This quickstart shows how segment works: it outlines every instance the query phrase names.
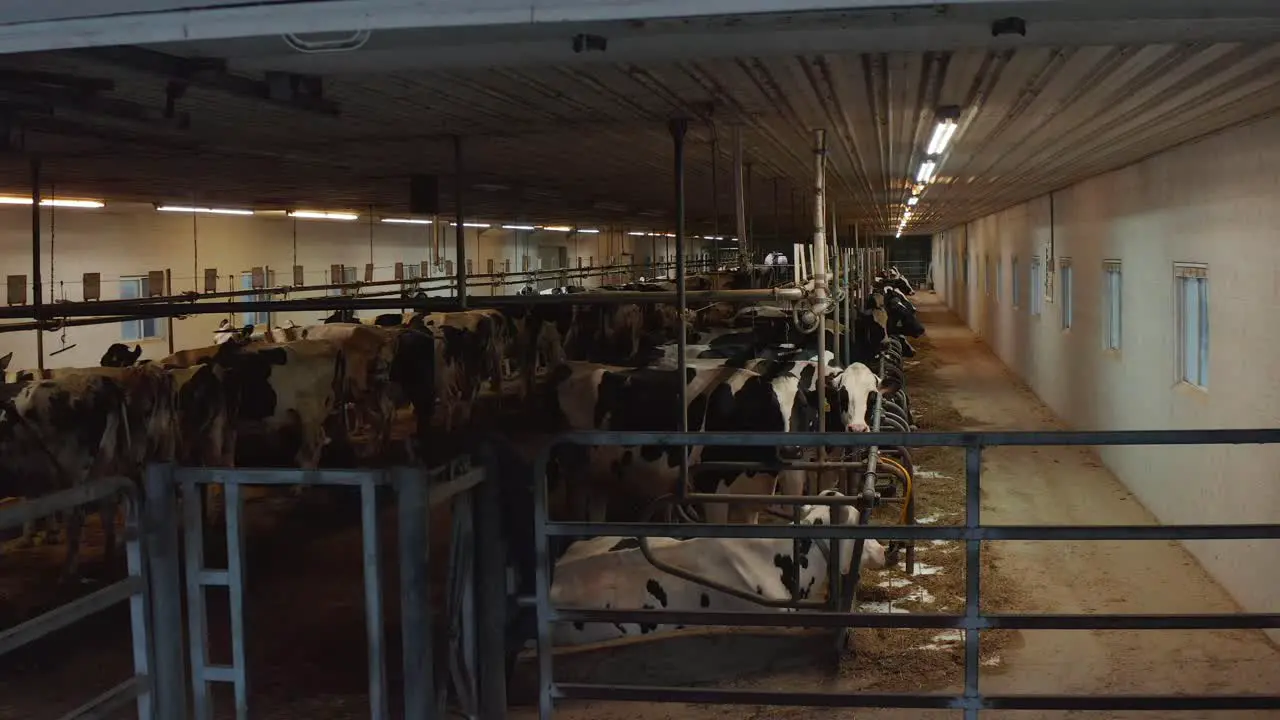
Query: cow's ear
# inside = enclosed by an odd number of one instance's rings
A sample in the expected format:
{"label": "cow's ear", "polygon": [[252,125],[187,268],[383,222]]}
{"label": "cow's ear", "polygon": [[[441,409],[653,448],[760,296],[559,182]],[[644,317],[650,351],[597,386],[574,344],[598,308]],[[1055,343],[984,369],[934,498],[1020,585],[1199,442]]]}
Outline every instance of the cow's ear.
{"label": "cow's ear", "polygon": [[1,357],[0,358],[0,372],[6,371],[12,359],[14,353],[10,352]]}
{"label": "cow's ear", "polygon": [[880,382],[878,390],[882,395],[890,396],[898,392],[901,388],[901,382],[893,378],[886,378]]}

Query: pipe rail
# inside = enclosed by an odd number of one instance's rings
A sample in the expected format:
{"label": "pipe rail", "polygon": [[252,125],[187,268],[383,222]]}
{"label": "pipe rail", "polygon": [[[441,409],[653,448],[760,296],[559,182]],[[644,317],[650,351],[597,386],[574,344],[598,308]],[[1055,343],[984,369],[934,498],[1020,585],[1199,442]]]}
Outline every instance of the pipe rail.
{"label": "pipe rail", "polygon": [[[910,445],[921,447],[965,447],[966,517],[964,526],[872,526],[848,525],[604,523],[552,522],[547,518],[545,465],[540,464],[534,491],[540,719],[550,720],[557,699],[606,699],[645,702],[749,703],[820,707],[858,707],[959,709],[975,720],[983,709],[1103,710],[1280,709],[1280,695],[1137,695],[1133,696],[983,695],[979,688],[978,632],[993,629],[1201,629],[1280,628],[1280,614],[1061,615],[984,614],[980,608],[980,576],[981,542],[995,540],[1280,539],[1280,524],[1216,525],[993,526],[981,523],[980,486],[982,448],[994,446],[1036,446],[1280,444],[1280,429],[1071,432],[1012,431],[1008,432],[732,433],[598,432],[564,434],[554,444],[672,446],[698,444],[734,446],[821,445],[850,449]],[[549,538],[587,535],[747,538],[957,540],[966,542],[966,606],[963,614],[939,615],[796,611],[785,613],[721,611],[613,610],[554,608],[550,601]],[[625,622],[808,627],[958,628],[965,632],[964,690],[959,694],[800,692],[555,682],[552,672],[550,629],[552,622]]]}

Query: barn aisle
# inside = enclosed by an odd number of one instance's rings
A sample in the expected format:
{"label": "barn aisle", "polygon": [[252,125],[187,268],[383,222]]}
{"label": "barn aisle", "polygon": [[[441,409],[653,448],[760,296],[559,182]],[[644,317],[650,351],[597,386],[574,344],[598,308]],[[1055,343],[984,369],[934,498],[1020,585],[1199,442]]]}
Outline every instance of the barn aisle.
{"label": "barn aisle", "polygon": [[[1260,631],[1032,631],[1006,635],[997,654],[983,662],[982,687],[986,693],[1174,693],[1273,692],[1280,684],[1280,651]],[[1131,613],[1232,612],[1239,608],[1181,547],[1173,542],[993,543],[983,548],[993,562],[983,574],[984,588],[999,588],[997,602],[984,601],[986,611],[1042,613],[1063,612]],[[1087,448],[995,448],[984,452],[982,501],[985,521],[994,524],[1155,524],[1155,520]],[[922,411],[955,417],[940,427],[979,430],[1049,430],[1066,428],[932,293],[923,292],[914,298],[927,331],[918,360],[930,381],[909,386],[913,398],[928,398]],[[947,665],[945,679],[930,681],[919,667],[868,667],[850,659],[834,677],[818,654],[807,667],[725,680],[728,687],[786,690],[867,690],[868,677],[877,676],[875,691],[958,691],[958,647],[935,656],[938,664]],[[959,712],[836,710],[594,702],[565,704],[554,715],[569,720],[649,720],[745,717],[760,720],[815,717],[896,720],[961,717]],[[1145,720],[1151,713],[986,712],[981,717],[1032,720],[1085,717]],[[1235,720],[1275,717],[1267,712],[1185,712],[1158,714],[1172,719]],[[513,709],[512,718],[536,718],[533,707]],[[626,681],[644,684],[645,660]],[[952,513],[932,518],[943,525],[961,521]],[[699,666],[719,662],[709,655],[698,655]],[[671,662],[684,653],[669,647]],[[922,422],[921,430],[939,428],[939,424]]]}
{"label": "barn aisle", "polygon": [[[1020,633],[1021,646],[1007,652],[999,672],[984,673],[982,689],[990,693],[1189,693],[1274,692],[1280,685],[1280,652],[1261,631],[1031,631]],[[1037,613],[1235,613],[1241,609],[1180,544],[1166,541],[1094,542],[1009,542],[989,544],[1001,573],[1020,580],[1016,601],[984,610]],[[995,448],[983,451],[983,522],[994,524],[1156,524],[1156,520],[1088,448]],[[932,294],[916,301],[940,365],[935,371],[953,407],[965,417],[966,430],[1046,430],[1067,429],[1033,393]],[[1177,718],[1219,718],[1274,717],[1274,713],[1168,713]],[[1030,718],[1066,717],[1063,713],[990,713],[991,717]],[[1151,717],[1151,713],[1094,713],[1093,717]]]}

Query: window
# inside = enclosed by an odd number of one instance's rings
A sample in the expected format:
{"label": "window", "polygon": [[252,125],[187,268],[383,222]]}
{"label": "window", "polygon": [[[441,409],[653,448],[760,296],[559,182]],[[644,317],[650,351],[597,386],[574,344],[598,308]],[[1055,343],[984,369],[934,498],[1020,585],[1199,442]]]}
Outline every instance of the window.
{"label": "window", "polygon": [[1030,313],[1034,316],[1039,316],[1042,310],[1044,289],[1044,276],[1042,270],[1041,258],[1033,257],[1030,262],[1030,288],[1031,292],[1030,301]]}
{"label": "window", "polygon": [[[354,266],[344,266],[342,273],[342,282],[348,284],[357,282],[357,268]],[[329,296],[341,296],[349,293],[339,288],[334,288],[329,291]]]}
{"label": "window", "polygon": [[990,296],[992,287],[992,267],[989,256],[983,256],[984,293]]}
{"label": "window", "polygon": [[1016,310],[1021,304],[1021,279],[1019,269],[1019,262],[1017,256],[1013,256],[1011,263],[1011,289],[1012,293],[1011,298],[1012,305]]}
{"label": "window", "polygon": [[994,276],[994,293],[998,303],[1001,299],[1002,269],[1002,261],[1000,257],[996,257]]}
{"label": "window", "polygon": [[1063,330],[1068,330],[1072,327],[1073,315],[1073,272],[1070,258],[1059,258],[1059,281],[1061,289],[1061,321]]}
{"label": "window", "polygon": [[[121,326],[121,339],[127,341],[134,341],[160,338],[164,336],[164,318],[149,318],[145,319],[122,321]],[[145,276],[121,277],[119,299],[135,299],[151,296],[149,279]]]}
{"label": "window", "polygon": [[1104,278],[1104,288],[1103,286],[1105,315],[1103,323],[1103,333],[1104,349],[1108,350],[1117,351],[1121,348],[1122,277],[1121,260],[1108,260],[1103,262]]}
{"label": "window", "polygon": [[1194,264],[1175,264],[1176,311],[1178,350],[1178,368],[1180,380],[1207,389],[1209,340],[1208,290],[1207,266]]}
{"label": "window", "polygon": [[[270,312],[257,312],[243,313],[241,317],[241,325],[251,325],[265,327],[270,327]],[[250,293],[239,296],[238,300],[242,302],[250,302],[269,301],[273,296],[269,293]],[[253,276],[252,271],[243,271],[240,276],[240,289],[253,290]],[[274,270],[265,269],[264,285],[271,288],[274,284]]]}

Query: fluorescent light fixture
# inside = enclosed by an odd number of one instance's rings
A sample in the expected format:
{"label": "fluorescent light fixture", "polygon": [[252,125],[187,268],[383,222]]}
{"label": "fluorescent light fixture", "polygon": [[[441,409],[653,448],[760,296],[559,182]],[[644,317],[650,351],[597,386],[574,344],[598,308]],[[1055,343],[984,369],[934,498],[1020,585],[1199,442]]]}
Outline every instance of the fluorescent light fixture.
{"label": "fluorescent light fixture", "polygon": [[[41,206],[84,208],[101,208],[105,206],[104,202],[96,200],[74,199],[49,199],[45,198],[41,200]],[[29,196],[9,196],[0,196],[0,204],[31,205],[34,200]]]}
{"label": "fluorescent light fixture", "polygon": [[501,225],[502,229],[515,230],[527,230],[531,231],[537,229],[536,226],[528,225]]}
{"label": "fluorescent light fixture", "polygon": [[295,211],[290,211],[288,215],[295,218],[352,221],[359,219],[359,215],[355,213],[322,211],[299,210]]}
{"label": "fluorescent light fixture", "polygon": [[639,231],[631,231],[627,233],[630,236],[646,236],[650,234],[645,232]]}
{"label": "fluorescent light fixture", "polygon": [[573,228],[569,226],[542,226],[540,229],[544,231],[569,232],[573,232]]}
{"label": "fluorescent light fixture", "polygon": [[[462,227],[483,228],[489,228],[492,226],[487,223],[463,222]],[[455,222],[451,222],[450,225],[455,227],[459,224]]]}
{"label": "fluorescent light fixture", "polygon": [[902,234],[902,232],[900,229],[895,236],[897,238],[901,238]]}
{"label": "fluorescent light fixture", "polygon": [[255,214],[252,210],[225,208],[199,207],[187,206],[174,206],[162,205],[155,208],[159,212],[172,212],[202,214],[211,214],[234,215],[247,216]]}
{"label": "fluorescent light fixture", "polygon": [[926,152],[929,155],[937,155],[942,153],[945,149],[955,133],[958,127],[957,122],[953,119],[948,118],[940,121],[936,125]]}
{"label": "fluorescent light fixture", "polygon": [[[581,228],[576,231],[577,233],[594,234],[599,234],[602,230],[592,228],[588,229]],[[545,228],[549,230],[557,228],[555,228]]]}
{"label": "fluorescent light fixture", "polygon": [[382,218],[381,222],[385,223],[400,224],[432,224],[432,220],[428,219],[412,218]]}
{"label": "fluorescent light fixture", "polygon": [[912,195],[907,201],[907,206],[914,206],[918,204],[920,199],[919,196]]}
{"label": "fluorescent light fixture", "polygon": [[933,174],[936,169],[936,162],[932,160],[926,160],[920,167],[916,179],[918,183],[928,183],[932,178]]}

